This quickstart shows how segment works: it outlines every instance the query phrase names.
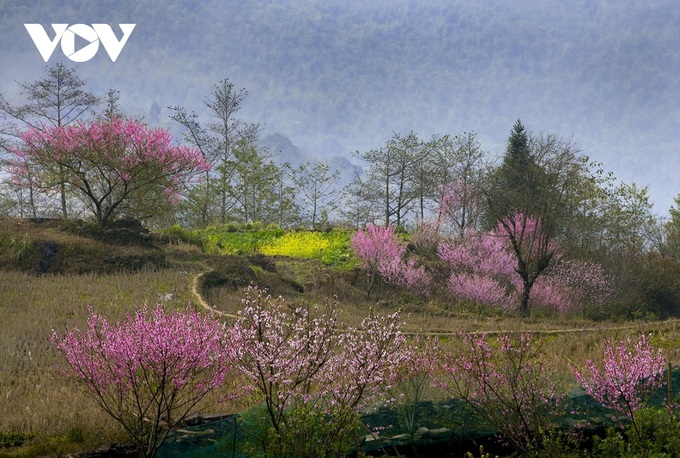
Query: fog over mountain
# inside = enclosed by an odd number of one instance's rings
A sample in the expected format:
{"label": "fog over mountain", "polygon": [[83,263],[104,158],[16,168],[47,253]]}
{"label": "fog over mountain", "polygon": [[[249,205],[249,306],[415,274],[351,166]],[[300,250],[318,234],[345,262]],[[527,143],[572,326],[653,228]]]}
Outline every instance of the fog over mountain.
{"label": "fog over mountain", "polygon": [[109,23],[120,38],[119,22],[137,24],[115,64],[102,49],[87,63],[71,63],[58,46],[49,62],[73,65],[92,90],[104,94],[110,87],[121,91],[121,105],[128,115],[144,115],[150,122],[176,131],[179,127],[168,119],[170,105],[182,105],[204,114],[204,101],[217,81],[225,77],[250,92],[239,117],[265,125],[263,136],[273,144],[283,144],[302,159],[317,157],[347,162],[352,151],[378,148],[394,133],[417,132],[424,140],[435,134],[476,131],[484,149],[495,155],[502,154],[514,120],[520,118],[530,131],[555,133],[571,140],[588,156],[601,162],[621,180],[649,186],[656,212],[664,214],[680,191],[680,6],[676,0],[642,1],[611,0],[539,1],[388,0],[194,1],[183,0],[95,1],[66,2],[67,7],[45,0],[22,2],[0,0],[0,89],[10,100],[19,96],[16,81],[32,81],[43,76],[45,64],[23,25],[40,22],[52,37],[51,23]]}

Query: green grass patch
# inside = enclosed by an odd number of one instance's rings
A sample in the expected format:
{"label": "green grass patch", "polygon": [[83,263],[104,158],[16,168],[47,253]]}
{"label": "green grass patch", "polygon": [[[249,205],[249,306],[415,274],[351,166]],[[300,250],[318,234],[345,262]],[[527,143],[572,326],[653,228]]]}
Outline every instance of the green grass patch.
{"label": "green grass patch", "polygon": [[159,231],[161,238],[173,243],[178,243],[180,242],[192,244],[201,246],[202,242],[200,231],[192,229],[186,229],[176,224],[175,225],[162,229]]}
{"label": "green grass patch", "polygon": [[205,253],[221,255],[230,254],[249,254],[257,252],[258,247],[284,234],[284,230],[275,225],[265,226],[257,223],[239,224],[230,223],[222,225],[214,225],[199,229],[185,229],[178,225],[160,230],[161,237],[172,243],[181,242],[201,246]]}
{"label": "green grass patch", "polygon": [[203,240],[203,246],[206,252],[210,254],[245,254],[257,252],[259,247],[276,238],[279,234],[278,232],[266,231],[259,231],[255,232],[225,232],[205,233]]}
{"label": "green grass patch", "polygon": [[0,431],[0,448],[4,448],[17,447],[23,444],[33,438],[33,435],[29,433],[24,433],[16,431],[10,431],[4,432]]}

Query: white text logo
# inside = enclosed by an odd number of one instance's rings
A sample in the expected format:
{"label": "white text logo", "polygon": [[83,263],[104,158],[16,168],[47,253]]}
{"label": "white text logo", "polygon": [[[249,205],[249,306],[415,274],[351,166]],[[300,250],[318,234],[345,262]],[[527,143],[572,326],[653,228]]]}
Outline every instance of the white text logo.
{"label": "white text logo", "polygon": [[[41,24],[24,24],[33,41],[45,62],[49,60],[59,42],[61,42],[62,53],[73,62],[85,62],[94,57],[98,50],[100,41],[113,63],[115,62],[127,41],[136,24],[118,24],[124,35],[119,41],[109,24],[94,24],[90,26],[83,24],[51,24],[55,37],[51,40]],[[76,51],[76,36],[86,43]]]}

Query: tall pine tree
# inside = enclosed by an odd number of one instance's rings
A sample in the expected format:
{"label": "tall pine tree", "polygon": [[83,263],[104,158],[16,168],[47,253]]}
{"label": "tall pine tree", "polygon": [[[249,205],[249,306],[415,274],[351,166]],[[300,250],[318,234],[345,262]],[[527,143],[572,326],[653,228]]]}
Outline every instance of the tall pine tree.
{"label": "tall pine tree", "polygon": [[532,154],[528,135],[524,126],[518,118],[513,126],[500,170],[501,185],[505,194],[510,200],[507,204],[506,212],[514,213],[520,211],[532,213],[532,203],[538,199],[539,185],[541,172]]}
{"label": "tall pine tree", "polygon": [[515,189],[519,190],[528,184],[529,172],[529,168],[531,161],[529,146],[529,140],[524,126],[518,118],[513,126],[511,134],[509,138],[503,162],[502,169],[506,184],[511,189]]}

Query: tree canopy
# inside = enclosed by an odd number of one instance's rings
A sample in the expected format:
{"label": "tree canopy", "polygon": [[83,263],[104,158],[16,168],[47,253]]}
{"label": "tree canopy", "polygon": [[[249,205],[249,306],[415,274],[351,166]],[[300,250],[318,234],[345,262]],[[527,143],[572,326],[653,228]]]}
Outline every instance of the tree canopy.
{"label": "tree canopy", "polygon": [[67,126],[47,126],[33,127],[18,133],[23,145],[12,149],[11,171],[14,181],[40,189],[48,189],[62,182],[67,184],[100,225],[106,226],[118,216],[124,215],[142,219],[157,215],[166,205],[178,202],[182,184],[193,178],[194,174],[209,169],[209,165],[195,148],[173,145],[171,135],[166,130],[150,128],[141,122],[115,117],[109,120],[101,119],[89,122],[80,122]]}

